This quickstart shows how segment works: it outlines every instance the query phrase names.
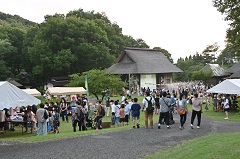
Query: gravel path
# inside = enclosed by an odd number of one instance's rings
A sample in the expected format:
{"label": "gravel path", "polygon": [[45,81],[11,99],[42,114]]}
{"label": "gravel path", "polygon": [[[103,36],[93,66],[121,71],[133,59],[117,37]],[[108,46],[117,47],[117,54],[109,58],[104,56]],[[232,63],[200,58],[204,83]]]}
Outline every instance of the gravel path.
{"label": "gravel path", "polygon": [[155,125],[154,129],[147,129],[143,128],[137,129],[131,129],[117,132],[103,133],[96,135],[81,136],[58,140],[52,141],[47,141],[36,143],[0,143],[0,159],[23,159],[27,158],[38,159],[72,158],[73,159],[77,158],[94,159],[102,158],[117,159],[131,159],[140,158],[171,146],[174,146],[181,143],[183,141],[188,140],[215,133],[235,132],[239,132],[240,128],[239,123],[226,121],[222,122],[216,121],[212,121],[208,119],[203,117],[201,127],[200,129],[191,129],[189,125],[190,119],[190,115],[188,116],[186,125],[184,130],[179,130],[179,116],[175,114],[174,118],[177,124],[172,125],[172,129],[167,129],[166,125],[162,125],[162,129],[157,129],[157,125]]}

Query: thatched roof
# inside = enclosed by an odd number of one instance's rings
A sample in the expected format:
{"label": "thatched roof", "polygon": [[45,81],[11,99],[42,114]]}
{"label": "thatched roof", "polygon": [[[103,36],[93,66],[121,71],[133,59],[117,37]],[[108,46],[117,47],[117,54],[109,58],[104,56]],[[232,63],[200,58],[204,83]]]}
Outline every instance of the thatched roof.
{"label": "thatched roof", "polygon": [[226,73],[224,69],[217,64],[208,64],[206,65],[201,69],[206,70],[212,70],[213,74],[213,78],[214,77],[229,76],[231,74]]}
{"label": "thatched roof", "polygon": [[238,72],[233,73],[230,77],[231,78],[235,79],[236,78],[240,78],[240,71]]}
{"label": "thatched roof", "polygon": [[17,87],[23,87],[23,85],[14,80],[10,78],[8,78],[5,80],[12,84],[16,86]]}
{"label": "thatched roof", "polygon": [[128,73],[135,74],[140,74],[149,73],[147,74],[154,73],[170,73],[181,72],[183,71],[169,61],[164,54],[157,50],[150,49],[136,48],[125,48],[124,50],[117,60],[116,63],[109,68],[107,69],[113,74],[130,74]]}
{"label": "thatched roof", "polygon": [[226,71],[226,72],[231,73],[233,73],[240,72],[240,61],[234,65],[227,70]]}

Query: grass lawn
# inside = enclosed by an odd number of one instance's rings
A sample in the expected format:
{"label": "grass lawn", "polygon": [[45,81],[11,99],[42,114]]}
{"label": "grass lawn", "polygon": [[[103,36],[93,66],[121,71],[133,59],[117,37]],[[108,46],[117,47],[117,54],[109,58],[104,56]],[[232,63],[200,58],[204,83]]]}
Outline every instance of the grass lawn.
{"label": "grass lawn", "polygon": [[[49,134],[45,136],[36,136],[36,132],[32,134],[30,133],[25,133],[22,135],[21,127],[20,126],[16,126],[15,129],[15,131],[5,131],[7,132],[3,135],[0,135],[0,141],[9,142],[9,141],[12,142],[37,142],[41,141],[59,139],[68,137],[72,137],[82,135],[96,134],[106,132],[117,131],[131,129],[133,125],[134,124],[130,121],[128,126],[121,127],[117,127],[117,124],[115,127],[102,129],[103,130],[97,130],[99,131],[90,128],[86,131],[81,131],[73,132],[73,130],[71,120],[71,116],[69,116],[69,123],[65,122],[62,122],[61,119],[59,120],[61,121],[60,125],[60,133],[58,134],[54,134],[51,132],[49,132]],[[140,118],[140,126],[144,126],[144,118],[143,113],[141,113]],[[103,122],[110,122],[111,120],[111,114],[108,118],[106,115],[103,119]],[[133,96],[133,98],[136,97],[140,100],[137,102],[141,103],[143,98],[142,96]],[[158,120],[158,115],[154,115],[154,121],[157,122]],[[114,97],[110,99],[117,100],[117,99],[121,100],[121,97]],[[24,130],[25,132],[25,127]]]}
{"label": "grass lawn", "polygon": [[[166,159],[174,159],[189,158],[200,159],[204,158],[219,159],[238,159],[240,154],[240,150],[239,146],[240,140],[239,135],[240,137],[240,133],[227,133],[223,134],[215,134],[206,136],[196,139],[184,142],[174,147],[172,147],[162,151],[160,151],[152,155],[145,157],[147,159],[157,159],[161,158]],[[204,109],[205,105],[203,105],[203,116],[210,118],[211,120],[227,122],[236,121],[240,121],[240,116],[236,114],[239,112],[229,112],[229,116],[230,120],[225,120],[225,112],[214,112],[211,104],[209,107],[209,111]],[[193,106],[189,105],[188,105],[189,111],[190,114]]]}
{"label": "grass lawn", "polygon": [[[204,158],[219,159],[228,159],[226,158],[232,159],[239,158],[240,154],[240,147],[239,149],[240,138],[239,137],[240,133],[228,133],[224,134],[218,134],[210,135],[193,140],[187,141],[174,147],[171,147],[167,149],[146,157],[148,159],[169,158],[167,159],[189,158],[200,159]],[[82,135],[87,135],[91,134],[96,135],[101,133],[131,129],[133,125],[130,121],[128,126],[119,127],[115,126],[115,127],[98,130],[89,129],[86,131],[77,132],[73,132],[73,130],[71,122],[67,123],[68,122],[61,122],[60,129],[60,134],[54,134],[50,133],[45,136],[36,136],[36,133],[31,134],[29,133],[24,133],[24,135],[21,134],[21,127],[16,127],[16,131],[8,131],[3,135],[0,136],[0,142],[6,142],[11,141],[17,142],[15,141],[22,142],[39,142],[47,140],[51,140],[60,139],[68,137],[72,137]],[[212,110],[212,106],[209,106],[209,110],[203,110],[203,115],[213,120],[225,121],[224,119],[225,115],[224,112],[215,112]],[[230,121],[240,121],[240,117],[236,115],[236,112],[230,112]],[[143,113],[141,113],[140,120],[140,126],[144,126],[144,118]],[[111,121],[111,117],[104,116],[103,121],[108,122],[106,121]],[[132,96],[138,98],[140,103],[142,102],[143,96]],[[154,115],[154,122],[156,123],[158,120],[158,115]],[[121,100],[121,97],[112,97],[111,100],[117,100],[117,99]],[[189,113],[191,113],[191,105],[188,105]]]}
{"label": "grass lawn", "polygon": [[239,137],[240,133],[226,133],[224,134],[217,134],[205,136],[200,138],[184,142],[185,143],[167,149],[156,153],[147,157],[144,158],[147,159],[178,159],[187,158],[192,159],[190,158],[199,159],[238,159],[240,155],[240,146],[239,148],[240,139]]}

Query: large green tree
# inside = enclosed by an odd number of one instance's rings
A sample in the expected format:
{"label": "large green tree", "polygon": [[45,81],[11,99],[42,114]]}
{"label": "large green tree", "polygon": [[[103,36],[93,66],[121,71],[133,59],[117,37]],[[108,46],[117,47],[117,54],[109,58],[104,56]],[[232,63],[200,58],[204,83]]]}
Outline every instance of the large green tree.
{"label": "large green tree", "polygon": [[225,21],[228,21],[230,26],[227,31],[227,36],[226,36],[228,44],[228,47],[230,47],[234,49],[235,50],[235,54],[236,56],[240,56],[240,0],[213,0],[213,6],[217,8],[218,11],[222,13],[225,17]]}
{"label": "large green tree", "polygon": [[212,77],[212,71],[210,70],[200,70],[198,71],[194,71],[192,74],[191,79],[194,80],[201,80],[205,82],[210,78]]}
{"label": "large green tree", "polygon": [[85,86],[85,76],[89,77],[88,78],[88,85],[89,93],[93,95],[98,99],[102,94],[102,92],[108,89],[113,93],[119,94],[122,93],[122,88],[127,85],[126,83],[122,81],[120,77],[116,75],[112,75],[108,73],[104,70],[100,70],[95,69],[85,72],[84,71],[81,75],[77,74],[75,74],[71,75],[71,79],[72,78],[70,82],[67,86],[71,86],[75,87],[78,86]]}
{"label": "large green tree", "polygon": [[13,75],[10,68],[7,65],[7,61],[6,63],[5,59],[7,56],[9,54],[14,51],[15,51],[15,49],[11,44],[10,42],[6,40],[1,40],[0,38],[0,72],[1,72],[0,76],[0,80],[3,81],[7,79],[9,77],[13,76]]}
{"label": "large green tree", "polygon": [[[20,73],[23,67],[22,61],[23,55],[22,50],[23,46],[23,42],[25,31],[22,30],[18,28],[7,26],[0,26],[0,39],[2,39],[4,41],[5,45],[2,45],[3,53],[5,49],[3,60],[5,61],[6,65],[10,70],[13,75],[16,76]],[[4,49],[3,46],[7,47],[8,48]],[[6,46],[6,42],[8,43]],[[6,50],[7,50],[9,51],[6,52]]]}

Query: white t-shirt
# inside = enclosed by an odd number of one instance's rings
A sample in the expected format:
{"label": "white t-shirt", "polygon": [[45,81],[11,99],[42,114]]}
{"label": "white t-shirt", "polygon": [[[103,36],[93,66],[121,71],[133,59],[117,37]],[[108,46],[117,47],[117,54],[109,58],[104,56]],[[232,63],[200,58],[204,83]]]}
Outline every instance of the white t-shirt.
{"label": "white t-shirt", "polygon": [[226,109],[230,108],[229,103],[229,99],[228,101],[227,97],[224,103],[224,108]]}
{"label": "white t-shirt", "polygon": [[121,104],[125,104],[125,96],[122,96],[121,103]]}
{"label": "white t-shirt", "polygon": [[202,103],[200,99],[198,98],[199,99],[193,98],[192,101],[192,109],[196,111],[201,111],[201,107]]}
{"label": "white t-shirt", "polygon": [[[144,98],[142,102],[144,109],[145,111],[148,106],[148,102],[146,101],[149,100],[150,102],[150,98],[152,103],[154,106],[155,101],[153,97],[149,96],[146,97]],[[145,98],[146,98],[148,99],[146,100]],[[151,98],[152,98],[152,99],[151,100]]]}
{"label": "white t-shirt", "polygon": [[116,113],[115,112],[115,104],[112,104],[111,107],[112,112]]}

